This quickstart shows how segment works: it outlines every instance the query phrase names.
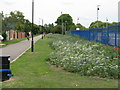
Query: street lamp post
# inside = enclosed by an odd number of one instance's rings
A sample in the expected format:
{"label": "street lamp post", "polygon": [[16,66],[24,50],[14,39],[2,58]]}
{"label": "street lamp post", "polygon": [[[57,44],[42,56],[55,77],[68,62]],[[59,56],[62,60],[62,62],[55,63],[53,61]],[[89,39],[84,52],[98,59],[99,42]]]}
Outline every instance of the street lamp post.
{"label": "street lamp post", "polygon": [[99,10],[100,5],[97,5],[97,28],[98,26],[99,15],[98,12],[100,9]]}
{"label": "street lamp post", "polygon": [[108,18],[106,16],[106,29],[108,26]]}
{"label": "street lamp post", "polygon": [[77,25],[79,22],[79,16],[77,19]]}
{"label": "street lamp post", "polygon": [[99,18],[98,12],[100,9],[99,10],[100,5],[97,5],[97,22]]}
{"label": "street lamp post", "polygon": [[32,29],[31,34],[32,32],[32,38],[31,47],[31,51],[34,52],[34,44],[33,35],[33,31],[34,27],[33,29],[34,17],[34,0],[32,0]]}

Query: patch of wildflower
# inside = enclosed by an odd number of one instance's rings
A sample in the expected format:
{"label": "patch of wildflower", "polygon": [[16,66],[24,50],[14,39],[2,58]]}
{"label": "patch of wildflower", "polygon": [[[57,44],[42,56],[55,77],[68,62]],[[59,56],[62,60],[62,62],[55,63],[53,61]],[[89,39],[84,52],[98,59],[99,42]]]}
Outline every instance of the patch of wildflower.
{"label": "patch of wildflower", "polygon": [[72,72],[77,72],[81,75],[96,76],[112,78],[118,78],[118,75],[120,75],[120,73],[118,69],[118,61],[119,56],[118,53],[118,48],[110,48],[108,45],[107,47],[99,43],[91,42],[87,40],[83,39],[79,39],[81,38],[75,36],[59,35],[50,35],[47,37],[51,38],[55,38],[55,40],[50,44],[55,50],[56,51],[52,52],[51,57],[50,56],[49,61],[53,64],[57,66],[61,66],[62,67],[66,70]]}

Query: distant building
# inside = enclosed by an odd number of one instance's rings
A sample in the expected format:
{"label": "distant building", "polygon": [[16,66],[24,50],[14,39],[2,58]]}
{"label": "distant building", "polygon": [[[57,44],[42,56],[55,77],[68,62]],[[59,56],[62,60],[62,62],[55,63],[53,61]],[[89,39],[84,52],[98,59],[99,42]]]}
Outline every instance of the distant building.
{"label": "distant building", "polygon": [[18,39],[25,38],[25,32],[18,32]]}
{"label": "distant building", "polygon": [[18,32],[18,33],[14,30],[8,30],[10,31],[6,31],[7,36],[7,40],[11,40],[18,39],[25,38],[25,32]]}

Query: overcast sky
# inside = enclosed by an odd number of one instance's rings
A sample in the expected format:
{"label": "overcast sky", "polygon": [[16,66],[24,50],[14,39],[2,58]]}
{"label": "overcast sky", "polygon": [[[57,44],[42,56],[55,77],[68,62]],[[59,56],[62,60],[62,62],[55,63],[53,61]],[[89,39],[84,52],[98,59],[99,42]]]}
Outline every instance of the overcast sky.
{"label": "overcast sky", "polygon": [[[79,23],[87,27],[91,24],[90,23],[97,20],[97,5],[102,5],[100,6],[99,15],[99,20],[104,21],[106,21],[106,17],[108,18],[109,22],[117,22],[118,20],[118,3],[120,0],[34,0],[35,2],[35,18],[34,22],[37,24],[39,24],[39,18],[40,18],[44,20],[44,23],[54,23],[61,14],[62,11],[64,15],[65,14],[70,14],[72,16],[74,23],[77,23],[77,19],[79,16]],[[0,12],[3,11],[4,11],[4,14],[8,14],[11,11],[19,10],[19,11],[23,12],[26,19],[32,20],[32,0],[0,0]]]}

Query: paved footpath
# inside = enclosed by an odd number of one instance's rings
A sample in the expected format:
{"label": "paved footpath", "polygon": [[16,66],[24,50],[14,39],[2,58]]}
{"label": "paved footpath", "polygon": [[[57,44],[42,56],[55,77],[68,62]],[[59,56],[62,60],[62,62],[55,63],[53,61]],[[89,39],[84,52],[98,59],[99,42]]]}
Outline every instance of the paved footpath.
{"label": "paved footpath", "polygon": [[[0,49],[0,55],[10,55],[10,62],[12,62],[16,60],[18,58],[24,53],[31,47],[31,38],[29,41],[27,40],[22,41],[18,43],[9,45],[5,47],[1,48]],[[41,35],[34,37],[34,43],[42,37]]]}

